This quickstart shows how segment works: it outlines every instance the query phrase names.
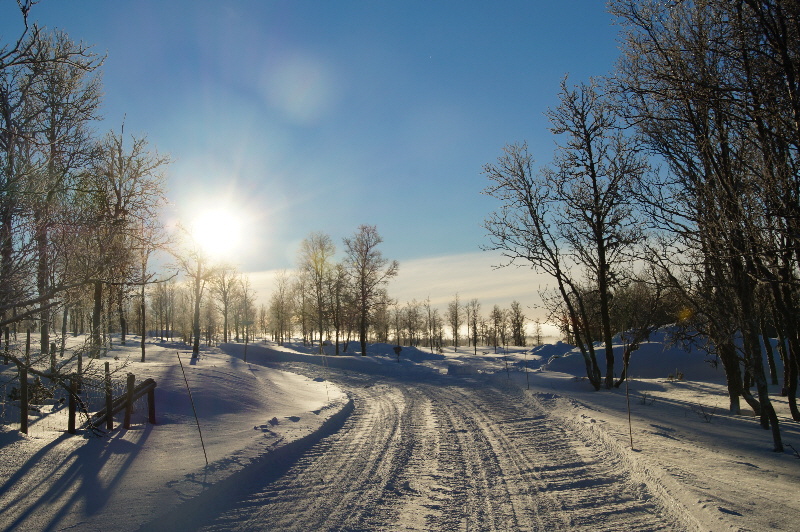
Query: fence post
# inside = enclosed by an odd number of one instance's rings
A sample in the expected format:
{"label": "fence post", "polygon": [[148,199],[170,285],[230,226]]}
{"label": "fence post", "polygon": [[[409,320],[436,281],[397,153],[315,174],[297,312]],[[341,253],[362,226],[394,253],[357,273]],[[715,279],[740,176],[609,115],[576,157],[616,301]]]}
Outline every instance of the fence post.
{"label": "fence post", "polygon": [[126,402],[124,418],[124,428],[129,430],[130,426],[130,420],[133,407],[133,400],[135,380],[135,375],[131,373],[128,373],[127,379]]}
{"label": "fence post", "polygon": [[106,422],[106,430],[113,430],[113,416],[112,412],[113,406],[113,401],[111,379],[109,362],[105,362],[105,386]]}
{"label": "fence post", "polygon": [[20,388],[20,432],[24,434],[28,434],[28,397],[27,374],[27,367],[23,365],[19,368]]}
{"label": "fence post", "polygon": [[77,372],[78,378],[77,393],[80,394],[82,393],[82,378],[83,366],[82,353],[79,352],[77,358]]}
{"label": "fence post", "polygon": [[76,405],[77,383],[77,377],[74,374],[70,376],[68,411],[68,434],[76,434]]}

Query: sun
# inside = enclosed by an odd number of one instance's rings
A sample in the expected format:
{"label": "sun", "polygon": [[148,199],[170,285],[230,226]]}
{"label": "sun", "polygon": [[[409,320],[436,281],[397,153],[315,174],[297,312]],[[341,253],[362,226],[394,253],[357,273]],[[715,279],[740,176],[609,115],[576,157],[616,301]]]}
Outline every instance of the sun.
{"label": "sun", "polygon": [[240,216],[230,209],[224,208],[212,208],[204,211],[193,219],[190,229],[192,237],[205,254],[216,259],[234,259],[233,255],[240,251],[244,224]]}

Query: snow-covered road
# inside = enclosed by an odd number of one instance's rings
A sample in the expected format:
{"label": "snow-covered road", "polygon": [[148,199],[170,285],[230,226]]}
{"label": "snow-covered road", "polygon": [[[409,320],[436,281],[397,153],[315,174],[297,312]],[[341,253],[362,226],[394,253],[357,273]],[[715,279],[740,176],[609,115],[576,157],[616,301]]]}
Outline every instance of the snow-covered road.
{"label": "snow-covered road", "polygon": [[[498,379],[491,384],[467,378],[429,377],[397,380],[331,369],[324,374],[351,395],[355,407],[340,429],[314,445],[282,475],[274,475],[274,465],[265,464],[262,472],[248,471],[247,481],[209,523],[194,523],[204,530],[374,530],[381,529],[432,530],[678,530],[684,528],[644,486],[632,480],[624,468],[603,446],[583,439],[553,417],[537,399]],[[320,368],[297,364],[293,369],[313,376]]]}

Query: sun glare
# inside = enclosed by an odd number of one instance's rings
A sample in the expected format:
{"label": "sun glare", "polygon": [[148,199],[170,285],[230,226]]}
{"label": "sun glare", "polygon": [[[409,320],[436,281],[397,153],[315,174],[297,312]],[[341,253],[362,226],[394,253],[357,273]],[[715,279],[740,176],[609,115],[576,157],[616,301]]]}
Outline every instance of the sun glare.
{"label": "sun glare", "polygon": [[224,209],[211,209],[194,218],[191,228],[191,235],[205,253],[217,259],[235,259],[231,255],[238,252],[244,228],[241,218],[234,212]]}

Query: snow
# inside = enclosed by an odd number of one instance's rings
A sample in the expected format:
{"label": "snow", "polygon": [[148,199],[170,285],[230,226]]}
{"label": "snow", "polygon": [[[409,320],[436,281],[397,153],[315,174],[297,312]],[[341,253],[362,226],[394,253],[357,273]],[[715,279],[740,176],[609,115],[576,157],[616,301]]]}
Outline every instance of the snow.
{"label": "snow", "polygon": [[[210,486],[247,467],[249,463],[279,446],[286,446],[320,430],[326,420],[344,407],[348,397],[336,386],[284,371],[248,364],[217,349],[206,349],[197,365],[192,363],[184,345],[181,356],[198,415],[209,466],[206,462],[188,393],[174,347],[150,345],[147,350],[147,362],[131,362],[127,370],[137,375],[137,381],[149,377],[156,379],[156,425],[148,425],[145,411],[135,416],[130,431],[118,428],[107,437],[71,436],[61,433],[44,433],[31,429],[32,438],[6,428],[0,439],[0,529],[57,530],[78,526],[82,530],[109,530],[136,529],[163,511],[193,497]],[[113,354],[138,359],[138,348],[117,348]]]}
{"label": "snow", "polygon": [[[129,431],[119,427],[106,436],[66,435],[63,430],[34,430],[26,437],[6,425],[0,433],[0,528],[25,530],[258,529],[259,509],[275,502],[274,496],[253,499],[252,486],[280,491],[300,484],[328,502],[289,498],[283,511],[305,505],[345,528],[383,528],[388,515],[402,529],[446,528],[454,513],[464,512],[464,527],[474,518],[486,529],[502,529],[515,521],[501,512],[490,519],[485,512],[435,501],[469,500],[473,490],[487,490],[481,499],[492,500],[491,476],[478,476],[474,465],[459,466],[473,475],[464,481],[454,477],[451,465],[435,458],[453,444],[474,464],[497,462],[509,485],[519,477],[541,495],[568,498],[587,487],[566,487],[555,472],[573,466],[577,457],[603,456],[624,473],[625,492],[638,492],[619,511],[632,517],[661,511],[676,528],[704,530],[797,530],[800,502],[792,496],[800,478],[800,426],[789,417],[787,401],[772,390],[788,451],[772,453],[771,437],[751,414],[730,416],[722,371],[707,363],[704,353],[671,347],[662,331],[632,355],[629,389],[594,392],[583,375],[583,359],[567,344],[551,344],[530,349],[446,348],[442,354],[403,346],[398,363],[392,345],[373,345],[368,357],[352,353],[320,358],[315,347],[250,344],[245,363],[243,344],[204,348],[200,360],[192,365],[185,346],[148,343],[147,362],[138,362],[138,346],[116,347],[113,352],[139,379],[155,378],[157,425],[147,424],[146,411],[136,413]],[[511,434],[507,426],[536,422],[547,417],[549,437],[569,441],[571,462],[547,467],[514,452],[553,444],[530,440],[537,433]],[[309,461],[350,445],[355,449],[339,471],[312,474]],[[563,503],[561,519],[569,528],[581,528],[593,509]],[[207,464],[176,352],[180,351],[209,459]],[[319,477],[330,474],[337,485],[338,498],[315,491]],[[377,507],[359,514],[359,498],[347,490],[358,490]],[[529,504],[533,495],[520,493],[508,499],[512,505]],[[346,438],[363,426],[352,444]],[[654,509],[640,509],[636,497]],[[300,530],[303,520],[285,526]],[[483,444],[492,455],[474,449]],[[546,455],[556,461],[569,455]],[[386,490],[397,495],[385,501]]]}

